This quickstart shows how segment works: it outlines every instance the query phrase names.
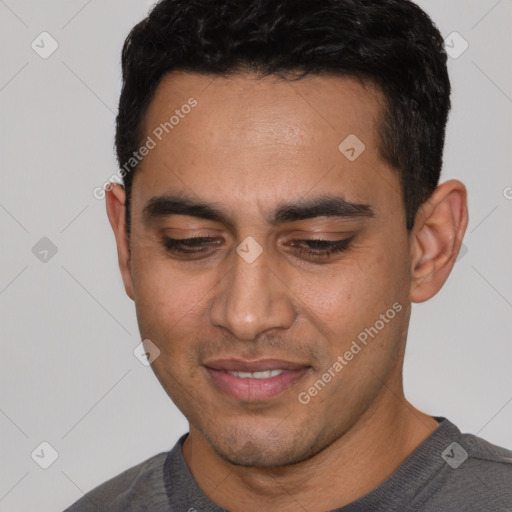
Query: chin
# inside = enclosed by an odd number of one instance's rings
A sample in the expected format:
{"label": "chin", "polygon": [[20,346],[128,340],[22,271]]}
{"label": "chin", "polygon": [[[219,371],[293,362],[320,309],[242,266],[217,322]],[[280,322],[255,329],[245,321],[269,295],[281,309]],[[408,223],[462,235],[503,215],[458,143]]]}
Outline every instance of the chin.
{"label": "chin", "polygon": [[250,431],[250,427],[246,429],[234,428],[227,428],[221,435],[216,435],[210,432],[204,434],[209,443],[218,455],[229,463],[237,466],[252,467],[272,467],[285,466],[301,462],[313,456],[321,450],[318,441],[312,433],[308,433],[305,429],[299,429],[295,432],[278,432],[279,427],[269,431],[255,429]]}

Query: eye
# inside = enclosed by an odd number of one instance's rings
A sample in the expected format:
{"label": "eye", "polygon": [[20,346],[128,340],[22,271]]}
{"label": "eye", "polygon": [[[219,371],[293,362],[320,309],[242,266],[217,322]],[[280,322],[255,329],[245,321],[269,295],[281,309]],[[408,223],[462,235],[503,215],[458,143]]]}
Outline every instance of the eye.
{"label": "eye", "polygon": [[289,244],[300,254],[312,258],[327,258],[332,255],[345,251],[349,246],[354,237],[353,236],[346,239],[338,240],[334,241],[330,240],[316,239],[307,239],[294,241]]}
{"label": "eye", "polygon": [[214,251],[216,247],[223,243],[223,239],[206,236],[204,237],[198,237],[182,239],[175,239],[168,237],[163,237],[163,245],[169,252],[181,255],[203,255]]}
{"label": "eye", "polygon": [[[181,239],[176,239],[168,237],[164,237],[162,243],[167,251],[177,256],[188,257],[199,256],[206,256],[214,252],[223,242],[222,238],[206,236]],[[302,256],[312,259],[324,259],[334,254],[340,253],[346,250],[354,237],[351,237],[346,239],[338,240],[308,239],[291,241],[289,245],[294,248],[295,252]]]}

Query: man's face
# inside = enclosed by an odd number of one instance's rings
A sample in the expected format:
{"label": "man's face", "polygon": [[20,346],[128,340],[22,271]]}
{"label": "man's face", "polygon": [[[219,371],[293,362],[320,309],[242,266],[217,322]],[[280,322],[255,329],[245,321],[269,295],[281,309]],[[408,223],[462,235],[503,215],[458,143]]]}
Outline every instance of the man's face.
{"label": "man's face", "polygon": [[[180,72],[167,76],[160,84],[145,118],[145,135],[158,143],[140,163],[133,181],[131,231],[131,280],[142,339],[150,339],[162,352],[152,365],[160,382],[191,424],[191,435],[205,437],[218,454],[238,465],[282,465],[306,459],[331,444],[365,413],[377,407],[399,386],[403,351],[409,317],[410,249],[398,176],[379,155],[378,119],[383,101],[379,92],[354,80],[317,76],[294,82],[271,78],[258,80],[252,75],[224,78]],[[159,142],[153,132],[179,109],[180,119]],[[337,242],[337,252],[326,253],[326,241]],[[179,245],[166,239],[200,239]],[[192,97],[198,102],[193,108],[181,108]]]}

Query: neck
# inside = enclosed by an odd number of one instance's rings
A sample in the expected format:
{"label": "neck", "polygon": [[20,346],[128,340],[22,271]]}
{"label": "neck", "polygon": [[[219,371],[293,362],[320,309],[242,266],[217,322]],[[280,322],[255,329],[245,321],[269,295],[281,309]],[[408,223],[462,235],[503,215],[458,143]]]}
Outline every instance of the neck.
{"label": "neck", "polygon": [[341,507],[361,497],[384,482],[438,425],[435,419],[417,410],[407,402],[400,386],[399,390],[384,389],[381,397],[360,417],[350,429],[326,448],[306,461],[297,464],[275,468],[234,466],[220,457],[201,434],[191,426],[190,433],[183,447],[183,455],[198,485],[211,500],[220,506],[235,512],[254,512],[267,509],[278,509],[282,512],[295,511],[300,508],[313,512],[329,510]]}

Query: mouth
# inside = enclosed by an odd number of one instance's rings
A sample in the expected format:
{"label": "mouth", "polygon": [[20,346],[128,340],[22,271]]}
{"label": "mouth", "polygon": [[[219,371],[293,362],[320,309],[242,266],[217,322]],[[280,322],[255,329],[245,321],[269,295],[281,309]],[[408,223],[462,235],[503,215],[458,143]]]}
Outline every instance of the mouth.
{"label": "mouth", "polygon": [[298,383],[310,370],[312,366],[283,360],[271,359],[252,361],[229,359],[208,362],[204,366],[213,385],[224,394],[241,401],[254,402],[266,400],[286,391]]}

